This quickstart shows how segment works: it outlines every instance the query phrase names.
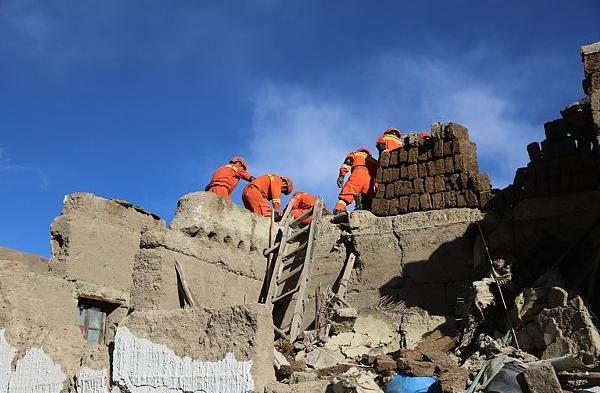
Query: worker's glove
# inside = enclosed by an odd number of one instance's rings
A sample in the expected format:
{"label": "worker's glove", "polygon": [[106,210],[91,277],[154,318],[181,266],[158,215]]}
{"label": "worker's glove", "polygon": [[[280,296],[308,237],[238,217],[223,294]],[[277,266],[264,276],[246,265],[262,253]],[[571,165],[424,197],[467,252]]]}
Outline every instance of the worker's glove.
{"label": "worker's glove", "polygon": [[337,179],[337,184],[338,188],[342,188],[344,184],[345,177],[343,176],[339,176]]}
{"label": "worker's glove", "polygon": [[274,218],[276,222],[277,222],[281,221],[282,217],[282,214],[278,212],[275,212],[274,214]]}

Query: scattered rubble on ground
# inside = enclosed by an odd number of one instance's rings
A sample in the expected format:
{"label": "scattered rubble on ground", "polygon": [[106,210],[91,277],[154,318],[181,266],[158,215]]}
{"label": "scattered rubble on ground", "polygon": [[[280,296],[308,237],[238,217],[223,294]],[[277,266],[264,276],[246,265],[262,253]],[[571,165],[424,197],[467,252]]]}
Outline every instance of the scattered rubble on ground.
{"label": "scattered rubble on ground", "polygon": [[[80,192],[66,196],[62,213],[51,225],[52,260],[48,261],[11,250],[0,249],[0,393],[156,393],[160,392],[289,393],[408,393],[420,391],[451,393],[599,392],[600,388],[600,337],[596,316],[600,311],[600,241],[600,193],[595,176],[580,175],[588,167],[597,174],[600,150],[600,42],[583,48],[586,97],[561,111],[562,118],[545,124],[546,141],[528,146],[531,164],[518,170],[513,184],[500,192],[492,191],[486,177],[478,172],[475,145],[468,141],[467,129],[455,123],[433,125],[435,143],[424,148],[423,141],[412,134],[403,153],[383,156],[385,184],[372,206],[376,215],[362,209],[340,217],[319,219],[309,227],[304,254],[297,237],[283,242],[281,228],[211,193],[199,192],[182,196],[169,227],[161,218],[127,202]],[[289,257],[287,278],[302,271],[296,289],[283,285],[282,294],[266,297],[272,280],[286,282],[275,270],[276,261]],[[271,256],[275,241],[296,246],[290,254]],[[310,261],[306,271],[297,267]]]}

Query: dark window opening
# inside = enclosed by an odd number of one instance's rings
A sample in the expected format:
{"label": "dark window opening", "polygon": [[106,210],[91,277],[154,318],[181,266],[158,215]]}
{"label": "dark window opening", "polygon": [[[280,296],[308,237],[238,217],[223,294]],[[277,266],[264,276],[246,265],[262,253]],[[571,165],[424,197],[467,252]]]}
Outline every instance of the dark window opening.
{"label": "dark window opening", "polygon": [[79,298],[76,319],[76,324],[80,329],[88,345],[101,345],[105,344],[107,325],[107,316],[118,307],[118,305],[91,299],[83,298]]}

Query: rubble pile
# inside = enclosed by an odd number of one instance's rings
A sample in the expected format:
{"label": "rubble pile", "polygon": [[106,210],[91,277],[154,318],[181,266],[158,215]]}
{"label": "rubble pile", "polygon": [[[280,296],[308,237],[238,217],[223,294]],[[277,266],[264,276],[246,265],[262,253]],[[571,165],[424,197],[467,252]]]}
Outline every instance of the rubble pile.
{"label": "rubble pile", "polygon": [[397,215],[415,211],[436,210],[447,208],[486,208],[491,197],[491,185],[488,175],[479,172],[475,143],[470,141],[467,128],[453,122],[446,124],[436,123],[432,125],[431,136],[424,138],[416,134],[408,134],[402,148],[382,153],[379,160],[380,167],[376,179],[378,186],[375,197],[372,202],[371,211],[378,216]]}

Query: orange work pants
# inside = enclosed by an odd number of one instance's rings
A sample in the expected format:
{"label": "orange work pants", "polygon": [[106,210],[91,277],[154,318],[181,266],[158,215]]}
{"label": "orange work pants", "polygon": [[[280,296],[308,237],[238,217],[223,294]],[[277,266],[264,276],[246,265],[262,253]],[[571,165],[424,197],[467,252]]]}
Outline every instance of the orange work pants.
{"label": "orange work pants", "polygon": [[355,195],[361,193],[371,195],[373,194],[373,178],[366,167],[359,167],[354,169],[344,186],[340,192],[338,201],[335,207],[336,210],[345,211],[347,205],[351,204],[354,200]]}
{"label": "orange work pants", "polygon": [[268,201],[260,191],[259,189],[252,185],[248,185],[244,190],[242,194],[242,200],[245,207],[247,209],[258,215],[266,217],[270,217],[271,213],[271,208]]}
{"label": "orange work pants", "polygon": [[212,192],[219,196],[224,198],[227,200],[231,201],[231,197],[229,194],[229,190],[225,187],[216,185],[211,187],[206,191]]}

